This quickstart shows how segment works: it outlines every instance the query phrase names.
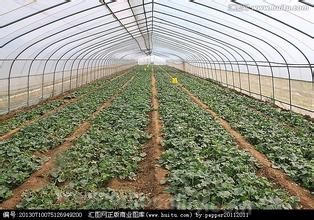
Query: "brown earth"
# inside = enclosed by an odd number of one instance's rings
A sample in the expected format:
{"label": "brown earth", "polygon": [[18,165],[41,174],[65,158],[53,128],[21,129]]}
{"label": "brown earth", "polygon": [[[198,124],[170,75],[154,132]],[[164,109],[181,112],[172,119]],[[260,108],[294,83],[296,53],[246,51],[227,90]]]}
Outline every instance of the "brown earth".
{"label": "brown earth", "polygon": [[110,188],[117,190],[134,191],[141,193],[144,193],[149,196],[150,202],[146,208],[149,209],[171,209],[171,198],[170,194],[165,191],[166,186],[161,183],[165,182],[165,179],[168,174],[168,171],[159,166],[158,161],[162,155],[163,149],[161,145],[161,130],[162,126],[159,115],[158,109],[159,105],[157,96],[157,92],[156,79],[153,73],[151,79],[152,88],[152,92],[151,105],[152,109],[149,115],[150,119],[150,122],[147,128],[147,132],[153,135],[143,148],[143,152],[147,154],[145,157],[139,164],[139,168],[136,180],[132,181],[115,178],[110,181],[107,186]]}

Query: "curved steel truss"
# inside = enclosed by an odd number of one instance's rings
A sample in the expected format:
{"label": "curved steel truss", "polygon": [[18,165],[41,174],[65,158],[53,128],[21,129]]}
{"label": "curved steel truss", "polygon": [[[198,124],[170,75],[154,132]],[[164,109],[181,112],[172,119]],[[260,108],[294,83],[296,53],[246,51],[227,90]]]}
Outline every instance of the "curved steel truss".
{"label": "curved steel truss", "polygon": [[[3,109],[8,112],[17,107],[11,101],[22,88],[17,85],[23,85],[27,107],[33,104],[32,98],[33,90],[39,88],[38,101],[103,77],[114,72],[123,70],[137,64],[138,58],[144,56],[162,56],[170,66],[221,82],[227,86],[262,98],[266,98],[288,105],[290,109],[295,108],[313,112],[311,108],[296,104],[293,95],[294,90],[293,82],[297,80],[312,83],[314,74],[313,20],[310,15],[314,6],[305,1],[293,2],[298,6],[305,6],[303,11],[266,11],[258,10],[245,0],[217,1],[196,0],[192,1],[152,0],[123,0],[118,1],[96,0],[63,0],[43,1],[30,1],[24,6],[10,1],[1,13],[1,60],[0,78],[2,103],[6,103]],[[286,79],[286,100],[278,99],[276,86],[277,78]],[[262,80],[269,76],[269,92],[265,96]],[[275,1],[256,1],[256,4],[266,4],[271,8]],[[292,19],[302,23],[302,28],[294,23]],[[245,80],[249,85],[243,86]],[[1,3],[5,7],[6,0]],[[47,94],[48,85],[50,89]]]}

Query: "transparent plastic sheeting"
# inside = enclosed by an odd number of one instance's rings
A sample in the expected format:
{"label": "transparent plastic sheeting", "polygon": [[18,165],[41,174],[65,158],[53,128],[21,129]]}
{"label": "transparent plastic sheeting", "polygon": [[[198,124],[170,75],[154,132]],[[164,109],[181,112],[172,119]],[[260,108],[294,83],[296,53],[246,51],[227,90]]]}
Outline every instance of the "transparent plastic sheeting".
{"label": "transparent plastic sheeting", "polygon": [[109,1],[105,0],[0,0],[1,47],[0,60],[0,113],[5,113],[24,106],[29,106],[51,97],[98,79],[129,68],[135,65],[147,63],[166,64],[198,76],[215,80],[227,86],[258,98],[270,100],[281,107],[307,114],[313,114],[312,91],[313,76],[314,46],[313,38],[314,32],[313,1],[237,0],[128,0]]}

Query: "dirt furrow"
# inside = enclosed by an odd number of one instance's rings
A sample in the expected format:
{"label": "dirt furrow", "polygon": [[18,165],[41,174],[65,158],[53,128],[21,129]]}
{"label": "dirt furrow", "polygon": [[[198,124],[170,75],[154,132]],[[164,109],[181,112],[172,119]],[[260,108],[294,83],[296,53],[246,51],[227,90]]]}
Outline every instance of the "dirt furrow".
{"label": "dirt furrow", "polygon": [[147,130],[152,136],[148,142],[144,145],[143,150],[146,154],[145,158],[139,163],[139,169],[137,175],[137,179],[133,181],[126,180],[122,180],[118,178],[115,178],[110,181],[107,186],[110,188],[117,190],[131,190],[135,191],[139,193],[144,193],[149,196],[150,202],[146,208],[149,209],[171,209],[171,199],[170,194],[165,191],[165,185],[161,184],[164,182],[168,172],[160,166],[158,162],[160,158],[163,151],[163,148],[161,144],[161,132],[162,124],[160,118],[158,109],[159,105],[157,95],[157,91],[156,80],[153,72],[151,79],[152,90],[151,105],[152,109],[149,115],[150,121]]}
{"label": "dirt furrow", "polygon": [[301,205],[305,208],[314,209],[314,199],[310,192],[304,188],[300,186],[295,182],[288,177],[281,169],[277,169],[273,168],[273,165],[264,154],[256,150],[253,145],[250,144],[242,135],[232,128],[228,122],[221,118],[220,118],[218,114],[212,110],[198,98],[187,89],[181,84],[178,86],[187,94],[188,94],[192,101],[211,114],[214,118],[214,119],[218,121],[226,131],[228,131],[233,138],[237,143],[240,149],[244,150],[251,154],[261,166],[261,170],[259,173],[269,179],[269,180],[274,182],[281,187],[285,189],[292,195],[299,197]]}
{"label": "dirt furrow", "polygon": [[91,125],[90,121],[97,117],[100,112],[111,105],[114,100],[122,93],[125,88],[134,78],[134,76],[125,83],[122,87],[117,90],[117,92],[101,105],[97,109],[88,119],[76,128],[72,134],[68,136],[64,142],[60,145],[50,150],[45,154],[49,159],[21,185],[13,190],[13,194],[11,197],[0,204],[0,209],[15,209],[17,204],[21,201],[23,193],[27,190],[34,190],[39,189],[43,187],[49,183],[49,171],[52,170],[55,164],[55,161],[59,154],[61,154],[71,147],[74,141],[80,137],[87,132]]}

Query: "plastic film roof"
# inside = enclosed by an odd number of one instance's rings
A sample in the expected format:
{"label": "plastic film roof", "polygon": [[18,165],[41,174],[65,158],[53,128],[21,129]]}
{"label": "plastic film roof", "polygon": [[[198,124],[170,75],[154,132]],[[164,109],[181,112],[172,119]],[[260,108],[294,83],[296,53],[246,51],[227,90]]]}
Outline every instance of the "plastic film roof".
{"label": "plastic film roof", "polygon": [[[283,1],[265,0],[197,0],[193,1],[181,0],[119,0],[115,1],[99,0],[1,0],[0,4],[1,46],[1,66],[0,73],[2,79],[18,75],[25,75],[40,69],[45,65],[45,71],[59,70],[63,64],[68,68],[75,62],[79,60],[103,60],[115,62],[137,61],[140,57],[152,55],[160,57],[172,62],[203,63],[219,68],[223,66],[230,71],[236,69],[240,72],[250,72],[301,80],[312,81],[313,77],[314,49],[314,22],[312,1],[306,0],[302,1],[292,0]],[[38,60],[46,60],[44,64]]]}

